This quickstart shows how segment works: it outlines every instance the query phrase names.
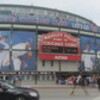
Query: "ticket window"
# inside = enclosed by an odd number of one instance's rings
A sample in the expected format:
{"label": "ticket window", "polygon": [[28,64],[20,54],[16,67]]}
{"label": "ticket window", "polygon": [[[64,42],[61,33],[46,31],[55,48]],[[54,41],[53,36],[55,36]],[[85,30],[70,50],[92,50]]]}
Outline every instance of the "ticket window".
{"label": "ticket window", "polygon": [[46,79],[46,78],[45,74],[40,74],[37,76],[37,80],[40,81],[45,81]]}

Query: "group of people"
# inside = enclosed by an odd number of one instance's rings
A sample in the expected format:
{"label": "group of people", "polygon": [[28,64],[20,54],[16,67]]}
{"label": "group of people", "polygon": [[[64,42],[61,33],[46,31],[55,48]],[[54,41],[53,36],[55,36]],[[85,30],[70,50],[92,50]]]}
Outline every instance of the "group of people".
{"label": "group of people", "polygon": [[[80,75],[78,75],[75,81],[74,87],[71,93],[71,95],[74,94],[74,93],[76,86],[79,86],[77,85],[81,86],[81,87],[83,90],[85,94],[89,94],[88,93],[85,87],[85,80],[84,76]],[[100,90],[100,75],[96,75],[98,76],[93,76],[94,83],[95,81],[98,87],[99,92]]]}
{"label": "group of people", "polygon": [[56,84],[62,84],[62,83],[67,85],[76,86],[77,85],[78,86],[82,86],[93,87],[97,87],[97,85],[100,92],[100,75],[94,75],[90,76],[82,75],[81,74],[76,76],[73,75],[69,77],[66,78],[64,77],[58,79],[58,83]]}
{"label": "group of people", "polygon": [[[86,76],[82,77],[84,80],[84,85],[87,86],[96,86],[96,79],[92,76]],[[78,76],[71,76],[66,79],[66,84],[69,85],[74,85],[76,82],[78,78]],[[80,83],[79,82],[79,84],[80,84]]]}

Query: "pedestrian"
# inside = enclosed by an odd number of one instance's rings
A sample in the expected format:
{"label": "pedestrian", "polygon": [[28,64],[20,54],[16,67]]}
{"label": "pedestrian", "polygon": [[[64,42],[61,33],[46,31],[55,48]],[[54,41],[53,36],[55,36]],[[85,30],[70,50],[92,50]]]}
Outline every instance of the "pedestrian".
{"label": "pedestrian", "polygon": [[17,85],[18,79],[17,75],[16,77],[15,75],[13,78],[13,85]]}
{"label": "pedestrian", "polygon": [[13,85],[16,85],[16,77],[14,75],[12,78]]}
{"label": "pedestrian", "polygon": [[97,81],[98,89],[100,92],[100,76],[98,76]]}
{"label": "pedestrian", "polygon": [[82,88],[85,94],[88,94],[87,90],[85,88],[85,78],[83,77],[81,77],[80,81],[80,85]]}
{"label": "pedestrian", "polygon": [[19,85],[20,87],[22,82],[22,77],[20,75],[18,78],[19,83],[18,81]]}
{"label": "pedestrian", "polygon": [[56,84],[59,84],[59,80],[57,76],[56,79]]}
{"label": "pedestrian", "polygon": [[81,78],[81,75],[78,75],[76,80],[75,81],[74,87],[71,93],[70,92],[71,95],[74,94],[77,84],[78,85]]}
{"label": "pedestrian", "polygon": [[79,75],[78,76],[75,83],[74,87],[71,93],[69,94],[73,95],[75,91],[77,85],[81,86],[81,87],[83,90],[85,94],[89,94],[88,93],[85,88],[85,80],[83,76]]}

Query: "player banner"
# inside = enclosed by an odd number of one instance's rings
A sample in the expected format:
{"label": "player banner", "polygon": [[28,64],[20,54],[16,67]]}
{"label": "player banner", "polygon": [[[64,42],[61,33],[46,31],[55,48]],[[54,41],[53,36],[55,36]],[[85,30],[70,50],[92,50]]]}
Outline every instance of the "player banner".
{"label": "player banner", "polygon": [[97,58],[99,58],[100,60],[100,39],[96,39],[96,48]]}
{"label": "player banner", "polygon": [[92,54],[82,54],[82,57],[80,69],[83,70],[87,71],[91,71],[95,70],[97,66],[95,65],[97,64],[96,60],[96,56]]}
{"label": "player banner", "polygon": [[18,31],[15,31],[12,33],[9,31],[0,31],[0,71],[22,71],[35,70],[36,64],[36,37],[35,32]]}

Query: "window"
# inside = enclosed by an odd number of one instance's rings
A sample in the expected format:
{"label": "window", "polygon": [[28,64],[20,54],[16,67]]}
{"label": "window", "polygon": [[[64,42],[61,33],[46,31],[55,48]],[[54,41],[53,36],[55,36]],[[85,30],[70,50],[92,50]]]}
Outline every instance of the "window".
{"label": "window", "polygon": [[81,18],[76,18],[76,22],[82,23],[85,24],[91,24],[89,22]]}
{"label": "window", "polygon": [[44,68],[45,64],[45,60],[42,61],[42,65]]}
{"label": "window", "polygon": [[51,11],[47,11],[47,16],[50,17],[55,18],[56,16],[56,12]]}
{"label": "window", "polygon": [[42,80],[45,81],[45,75],[43,73],[42,78]]}
{"label": "window", "polygon": [[55,66],[54,65],[54,61],[51,61],[51,67]]}
{"label": "window", "polygon": [[67,15],[67,19],[71,21],[76,21],[75,17],[71,15]]}

